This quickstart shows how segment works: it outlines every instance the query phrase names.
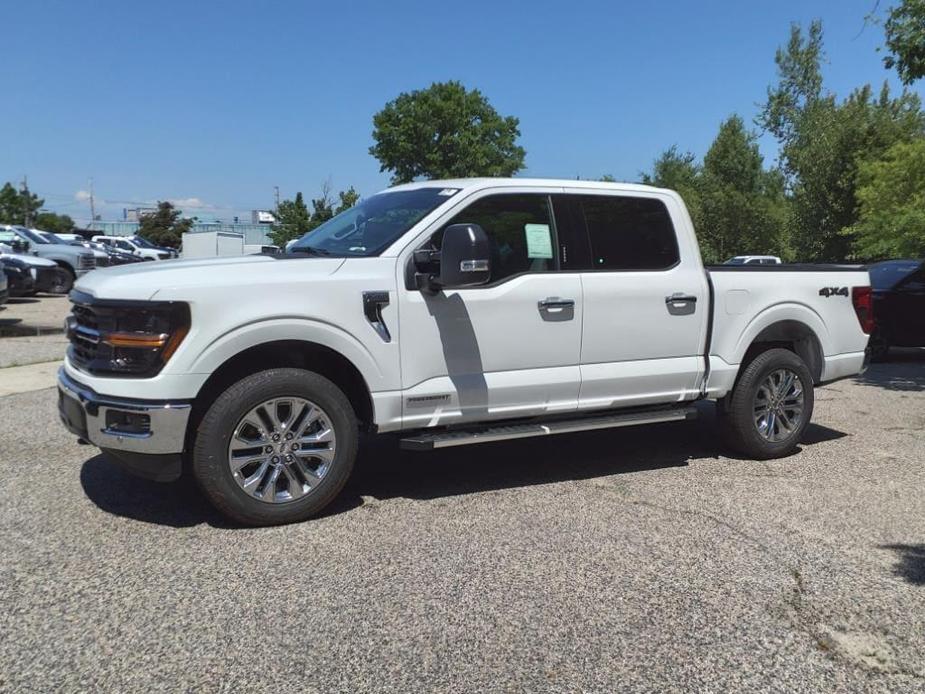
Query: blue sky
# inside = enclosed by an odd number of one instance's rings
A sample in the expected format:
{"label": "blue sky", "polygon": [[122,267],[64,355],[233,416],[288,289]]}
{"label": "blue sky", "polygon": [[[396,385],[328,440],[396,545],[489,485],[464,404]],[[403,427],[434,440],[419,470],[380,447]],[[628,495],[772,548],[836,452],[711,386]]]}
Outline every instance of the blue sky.
{"label": "blue sky", "polygon": [[[673,144],[702,156],[723,118],[736,111],[750,121],[775,75],[774,50],[787,39],[790,22],[823,19],[828,60],[827,87],[841,95],[863,82],[899,84],[881,64],[882,29],[863,25],[876,0],[722,0],[698,2],[482,2],[207,2],[34,2],[10,3],[4,10],[2,73],[5,105],[0,114],[0,182],[28,175],[31,188],[46,198],[46,206],[84,220],[90,212],[83,193],[91,176],[105,218],[116,218],[127,204],[169,199],[184,201],[186,212],[226,219],[256,207],[271,207],[276,184],[284,197],[315,194],[327,178],[336,190],[353,184],[365,196],[387,186],[388,178],[369,154],[372,115],[399,93],[451,78],[483,91],[502,114],[519,116],[528,175],[544,177],[597,177],[607,172],[622,180],[635,180],[661,151]],[[769,160],[776,152],[767,137],[761,143]]]}

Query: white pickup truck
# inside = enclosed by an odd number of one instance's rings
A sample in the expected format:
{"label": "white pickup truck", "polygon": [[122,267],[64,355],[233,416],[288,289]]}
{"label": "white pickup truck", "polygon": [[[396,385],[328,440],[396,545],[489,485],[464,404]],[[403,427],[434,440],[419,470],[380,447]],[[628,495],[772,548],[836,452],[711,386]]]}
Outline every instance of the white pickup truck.
{"label": "white pickup truck", "polygon": [[397,433],[403,447],[417,450],[691,418],[697,399],[718,399],[721,425],[730,446],[753,458],[772,458],[793,452],[813,412],[813,386],[862,372],[872,319],[869,276],[862,267],[773,265],[703,267],[690,218],[680,197],[672,191],[634,185],[563,180],[471,179],[409,183],[372,196],[309,233],[284,254],[142,264],[103,269],[80,279],[73,292],[67,358],[59,373],[59,410],[66,427],[136,473],[158,480],[174,480],[188,467],[214,505],[234,520],[253,525],[299,521],[319,512],[339,493],[352,471],[360,434]]}

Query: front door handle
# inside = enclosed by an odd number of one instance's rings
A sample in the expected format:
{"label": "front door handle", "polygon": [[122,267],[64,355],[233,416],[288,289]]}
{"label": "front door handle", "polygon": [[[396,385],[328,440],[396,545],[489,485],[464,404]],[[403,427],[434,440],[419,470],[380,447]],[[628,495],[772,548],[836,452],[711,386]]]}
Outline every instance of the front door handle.
{"label": "front door handle", "polygon": [[549,297],[538,302],[539,309],[544,311],[549,310],[560,310],[570,308],[574,308],[576,302],[572,299],[565,299],[557,297]]}
{"label": "front door handle", "polygon": [[693,295],[688,295],[681,293],[675,293],[665,298],[666,304],[685,303],[697,303],[697,297]]}

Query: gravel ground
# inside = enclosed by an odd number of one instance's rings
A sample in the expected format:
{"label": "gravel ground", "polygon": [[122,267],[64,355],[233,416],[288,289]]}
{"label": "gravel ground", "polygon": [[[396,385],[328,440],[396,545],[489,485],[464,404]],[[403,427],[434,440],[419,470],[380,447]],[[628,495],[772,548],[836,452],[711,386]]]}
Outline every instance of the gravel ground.
{"label": "gravel ground", "polygon": [[0,338],[27,336],[33,337],[41,335],[63,333],[63,322],[70,309],[70,303],[65,295],[51,295],[41,294],[34,297],[24,297],[10,298],[0,310]]}
{"label": "gravel ground", "polygon": [[228,527],[188,484],[158,485],[128,477],[65,433],[57,422],[53,389],[0,398],[0,541],[0,689],[15,691],[88,690],[331,691],[662,691],[925,692],[925,355],[910,353],[859,378],[817,390],[817,415],[799,454],[761,464],[723,456],[715,441],[710,405],[703,406],[703,421],[462,448],[439,454],[401,454],[389,440],[366,446],[348,491],[327,516],[304,524],[263,530]]}
{"label": "gravel ground", "polygon": [[0,338],[0,368],[53,361],[59,361],[63,360],[68,342],[62,333],[57,335],[44,335],[33,337],[10,337]]}

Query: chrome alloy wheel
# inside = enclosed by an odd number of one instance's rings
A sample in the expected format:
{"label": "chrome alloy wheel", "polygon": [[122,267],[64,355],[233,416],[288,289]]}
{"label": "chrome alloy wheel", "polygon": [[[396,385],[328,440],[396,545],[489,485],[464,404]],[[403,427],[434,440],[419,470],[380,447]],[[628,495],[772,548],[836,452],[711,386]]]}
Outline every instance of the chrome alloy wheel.
{"label": "chrome alloy wheel", "polygon": [[234,479],[245,492],[256,499],[269,503],[283,503],[297,500],[314,491],[328,472],[334,459],[336,440],[331,420],[325,411],[315,404],[302,398],[283,397],[269,400],[255,407],[242,417],[234,429],[228,448],[228,461]]}
{"label": "chrome alloy wheel", "polygon": [[799,428],[802,422],[804,407],[804,398],[802,382],[796,372],[783,368],[771,372],[760,385],[754,398],[754,421],[759,434],[768,441],[778,442],[786,439]]}

